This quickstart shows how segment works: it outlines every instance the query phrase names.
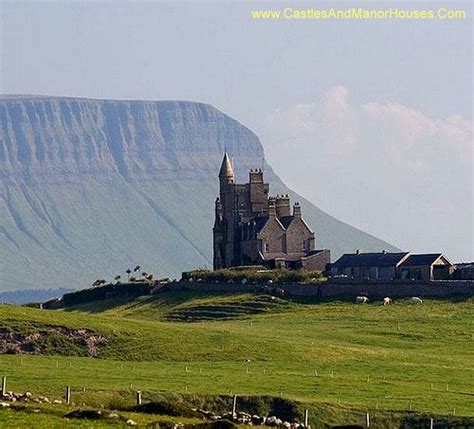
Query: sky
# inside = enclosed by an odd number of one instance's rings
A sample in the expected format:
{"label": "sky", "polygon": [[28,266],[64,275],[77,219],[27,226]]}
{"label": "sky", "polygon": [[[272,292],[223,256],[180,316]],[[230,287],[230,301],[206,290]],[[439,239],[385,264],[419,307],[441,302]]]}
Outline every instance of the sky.
{"label": "sky", "polygon": [[[310,2],[188,1],[42,1],[0,0],[0,93],[40,94],[123,99],[184,99],[210,103],[247,126],[260,136],[269,162],[286,183],[331,215],[412,252],[442,252],[454,261],[474,260],[473,213],[473,154],[472,9],[470,1],[314,1]],[[287,7],[298,10],[361,7],[367,9],[388,9],[465,10],[465,20],[251,20],[251,10],[263,9],[281,10]]]}

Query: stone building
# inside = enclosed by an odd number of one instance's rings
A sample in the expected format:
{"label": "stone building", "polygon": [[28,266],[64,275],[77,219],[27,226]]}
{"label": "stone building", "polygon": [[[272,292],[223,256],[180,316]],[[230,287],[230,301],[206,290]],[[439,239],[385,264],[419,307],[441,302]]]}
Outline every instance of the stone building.
{"label": "stone building", "polygon": [[439,252],[434,254],[414,254],[405,259],[399,268],[399,277],[402,279],[429,280],[444,280],[449,279],[454,272],[455,268],[453,264],[443,255]]}
{"label": "stone building", "polygon": [[398,268],[409,255],[408,252],[393,253],[384,251],[375,253],[364,253],[358,250],[356,253],[343,255],[336,261],[329,266],[329,272],[334,276],[345,276],[353,278],[395,279],[398,275]]}
{"label": "stone building", "polygon": [[454,272],[452,277],[455,279],[462,280],[474,280],[474,262],[469,262],[465,263],[459,263],[455,264],[455,272]]}
{"label": "stone building", "polygon": [[220,194],[215,203],[215,221],[213,230],[214,260],[214,269],[247,265],[263,265],[273,267],[296,269],[301,268],[319,270],[323,271],[330,260],[330,251],[326,249],[322,250],[315,250],[315,234],[303,219],[300,206],[297,202],[291,208],[289,195],[279,195],[269,198],[269,184],[264,182],[262,169],[251,170],[249,174],[249,182],[244,184],[235,183],[234,170],[229,156],[225,153],[219,175]]}
{"label": "stone building", "polygon": [[441,280],[450,278],[455,269],[452,263],[443,255],[439,253],[435,254],[412,254],[409,252],[391,253],[386,251],[375,253],[363,253],[358,251],[353,254],[345,254],[336,261],[328,266],[328,270],[332,276],[346,276],[352,278],[393,279],[418,280]]}

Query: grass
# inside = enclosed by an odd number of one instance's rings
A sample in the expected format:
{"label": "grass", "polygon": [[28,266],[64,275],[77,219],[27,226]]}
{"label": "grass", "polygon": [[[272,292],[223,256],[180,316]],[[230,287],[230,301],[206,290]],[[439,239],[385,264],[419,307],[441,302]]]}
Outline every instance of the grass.
{"label": "grass", "polygon": [[325,418],[318,422],[359,421],[366,412],[399,414],[411,409],[419,413],[465,416],[474,415],[474,394],[473,299],[460,302],[442,301],[426,301],[420,306],[412,306],[406,301],[399,301],[389,307],[341,303],[294,303],[250,294],[232,295],[197,294],[192,292],[163,294],[157,297],[143,297],[132,301],[120,300],[98,302],[66,311],[51,311],[0,305],[0,327],[13,326],[23,330],[36,329],[49,324],[77,329],[86,328],[111,338],[96,359],[70,355],[58,345],[46,351],[50,355],[0,355],[0,373],[8,376],[8,388],[15,391],[27,390],[60,398],[66,385],[72,385],[75,402],[93,406],[113,407],[114,402],[133,404],[135,389],[143,390],[146,401],[169,393],[199,397],[206,395],[238,395],[280,397],[303,404]]}

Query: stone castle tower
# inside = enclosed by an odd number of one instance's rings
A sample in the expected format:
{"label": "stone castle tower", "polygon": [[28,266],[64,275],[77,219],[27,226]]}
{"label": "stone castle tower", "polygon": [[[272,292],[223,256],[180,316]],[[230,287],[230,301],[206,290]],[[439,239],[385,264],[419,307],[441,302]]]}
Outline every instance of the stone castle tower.
{"label": "stone castle tower", "polygon": [[294,203],[292,211],[288,194],[269,197],[269,184],[264,182],[262,169],[251,170],[249,174],[249,182],[244,184],[236,184],[232,162],[229,156],[225,153],[219,174],[220,191],[215,203],[215,220],[213,229],[214,269],[247,265],[265,265],[271,267],[290,268],[294,269],[301,268],[314,269],[323,271],[330,260],[329,250],[315,250],[315,236],[302,217],[300,203]]}

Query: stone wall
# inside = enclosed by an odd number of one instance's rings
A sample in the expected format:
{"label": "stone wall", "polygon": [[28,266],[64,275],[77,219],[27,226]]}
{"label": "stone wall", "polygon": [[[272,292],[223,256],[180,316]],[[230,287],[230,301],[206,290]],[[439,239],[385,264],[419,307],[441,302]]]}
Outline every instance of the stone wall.
{"label": "stone wall", "polygon": [[[386,296],[393,298],[404,298],[414,296],[419,296],[423,298],[466,298],[474,296],[474,281],[461,281],[457,280],[425,282],[415,281],[406,281],[346,280],[344,281],[329,281],[318,285],[298,284],[291,284],[278,286],[285,290],[285,295],[291,297],[316,297],[324,300],[335,299],[351,300],[359,295],[366,294],[372,300],[381,299]],[[163,286],[159,291],[186,290],[223,293],[228,292],[240,293],[247,292],[259,292],[263,286],[248,284],[208,283],[203,282],[175,282]]]}

